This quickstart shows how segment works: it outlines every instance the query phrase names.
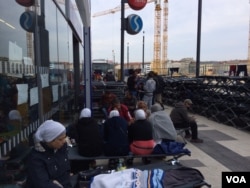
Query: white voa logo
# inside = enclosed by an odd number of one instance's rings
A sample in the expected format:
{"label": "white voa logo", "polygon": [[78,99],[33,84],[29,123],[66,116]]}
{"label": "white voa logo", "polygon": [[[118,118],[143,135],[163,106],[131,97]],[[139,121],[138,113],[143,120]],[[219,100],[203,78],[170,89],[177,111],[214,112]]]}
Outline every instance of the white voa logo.
{"label": "white voa logo", "polygon": [[246,183],[245,177],[243,176],[226,176],[227,183],[238,183],[236,184],[241,183]]}

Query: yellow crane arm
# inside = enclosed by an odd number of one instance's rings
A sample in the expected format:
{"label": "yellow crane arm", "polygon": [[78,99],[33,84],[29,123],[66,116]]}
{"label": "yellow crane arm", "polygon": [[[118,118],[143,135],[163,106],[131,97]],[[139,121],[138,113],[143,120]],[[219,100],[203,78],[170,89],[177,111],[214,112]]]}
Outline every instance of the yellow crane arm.
{"label": "yellow crane arm", "polygon": [[[108,14],[113,14],[121,10],[121,6],[120,5],[116,7],[111,9],[99,12],[93,14],[92,17],[96,17]],[[157,3],[157,0],[148,0],[147,3],[152,3],[153,2]],[[125,4],[125,9],[126,9],[130,8],[128,4]]]}

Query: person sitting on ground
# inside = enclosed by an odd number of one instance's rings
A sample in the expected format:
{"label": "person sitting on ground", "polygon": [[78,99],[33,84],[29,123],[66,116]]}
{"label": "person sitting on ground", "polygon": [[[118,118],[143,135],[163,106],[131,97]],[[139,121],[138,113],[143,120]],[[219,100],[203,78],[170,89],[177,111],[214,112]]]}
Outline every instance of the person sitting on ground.
{"label": "person sitting on ground", "polygon": [[102,96],[100,102],[100,108],[103,114],[104,114],[104,118],[107,119],[108,119],[108,111],[111,106],[111,102],[117,97],[116,95],[109,91],[105,91],[105,92]]}
{"label": "person sitting on ground", "polygon": [[126,91],[125,96],[123,99],[122,104],[126,105],[127,106],[130,113],[133,118],[134,116],[134,112],[136,108],[137,103],[137,99],[136,97],[132,95],[130,91]]}
{"label": "person sitting on ground", "polygon": [[57,188],[65,187],[63,188],[72,188],[70,180],[70,164],[68,158],[67,146],[66,141],[66,130],[64,126],[60,123],[52,120],[47,120],[39,126],[37,130],[34,135],[34,142],[35,144],[31,151],[29,155],[27,167],[27,188],[40,188],[44,187]]}
{"label": "person sitting on ground", "polygon": [[148,118],[149,117],[151,113],[149,109],[148,108],[147,104],[143,101],[138,101],[137,104],[137,109],[143,109],[146,114],[146,118]]}
{"label": "person sitting on ground", "polygon": [[112,71],[108,71],[103,79],[105,82],[108,81],[116,81],[115,78],[115,76],[114,76]]}
{"label": "person sitting on ground", "polygon": [[[132,123],[128,128],[128,135],[130,146],[130,150],[133,154],[140,155],[146,155],[151,154],[155,145],[155,143],[153,139],[153,132],[151,123],[146,119],[146,115],[144,110],[140,109],[139,109],[135,111],[135,122]],[[142,158],[143,162],[147,164],[148,163],[150,163],[150,161],[146,158]]]}
{"label": "person sitting on ground", "polygon": [[184,102],[180,102],[176,103],[170,114],[170,117],[176,129],[185,128],[191,127],[192,136],[188,130],[186,131],[185,132],[186,135],[185,136],[186,138],[190,138],[191,136],[191,140],[189,141],[196,143],[202,143],[203,141],[203,140],[198,138],[198,127],[194,117],[188,115],[188,108],[190,108],[193,103],[192,102],[190,99],[185,99]]}
{"label": "person sitting on ground", "polygon": [[80,155],[88,157],[100,156],[103,152],[103,141],[101,133],[100,128],[96,120],[92,117],[91,116],[91,111],[89,108],[85,108],[81,110],[80,116],[78,121],[76,124],[76,129],[77,137],[76,141],[78,145],[78,151]]}
{"label": "person sitting on ground", "polygon": [[124,118],[129,124],[133,122],[133,119],[129,111],[127,106],[123,104],[121,104],[119,99],[117,98],[116,98],[111,102],[111,106],[108,111],[109,113],[113,110],[118,110],[120,116]]}
{"label": "person sitting on ground", "polygon": [[158,144],[162,142],[163,140],[166,141],[175,141],[177,137],[176,129],[175,129],[172,121],[168,114],[163,110],[161,105],[157,103],[155,103],[155,104],[151,106],[151,114],[148,119],[151,124],[152,124],[153,128],[153,137],[156,144]]}

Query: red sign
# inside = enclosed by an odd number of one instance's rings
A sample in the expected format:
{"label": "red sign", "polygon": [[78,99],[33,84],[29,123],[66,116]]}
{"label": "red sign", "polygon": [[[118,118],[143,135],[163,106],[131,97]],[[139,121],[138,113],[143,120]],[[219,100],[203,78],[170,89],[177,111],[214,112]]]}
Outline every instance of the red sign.
{"label": "red sign", "polygon": [[36,1],[32,0],[16,0],[17,3],[23,6],[28,7],[34,5],[34,2]]}
{"label": "red sign", "polygon": [[128,0],[128,3],[131,8],[135,10],[139,10],[143,8],[144,8],[147,3],[147,0]]}

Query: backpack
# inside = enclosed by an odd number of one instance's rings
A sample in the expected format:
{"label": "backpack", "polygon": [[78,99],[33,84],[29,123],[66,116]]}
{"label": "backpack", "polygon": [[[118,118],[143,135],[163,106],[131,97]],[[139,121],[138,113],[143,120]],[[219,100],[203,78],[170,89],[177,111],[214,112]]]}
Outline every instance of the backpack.
{"label": "backpack", "polygon": [[181,166],[180,167],[166,170],[165,173],[164,180],[163,178],[163,183],[164,187],[171,188],[200,188],[204,186],[209,187],[211,187],[211,185],[206,182],[205,182],[203,174],[197,169],[189,167]]}

